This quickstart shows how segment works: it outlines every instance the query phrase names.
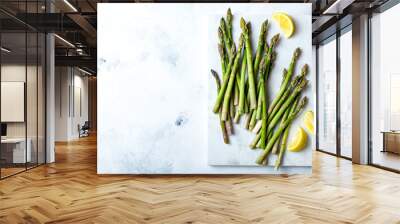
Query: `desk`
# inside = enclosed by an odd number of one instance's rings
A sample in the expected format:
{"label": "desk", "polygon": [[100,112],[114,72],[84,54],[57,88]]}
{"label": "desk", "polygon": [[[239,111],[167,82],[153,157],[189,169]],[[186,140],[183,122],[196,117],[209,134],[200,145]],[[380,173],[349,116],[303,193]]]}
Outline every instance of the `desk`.
{"label": "desk", "polygon": [[31,148],[32,142],[30,138],[26,139],[28,143],[26,149],[27,149],[25,152],[25,138],[8,138],[4,139],[1,139],[2,151],[2,157],[9,163],[20,163],[31,162]]}
{"label": "desk", "polygon": [[400,132],[396,131],[383,131],[381,132],[383,135],[383,148],[382,152],[390,152],[398,154],[400,154]]}

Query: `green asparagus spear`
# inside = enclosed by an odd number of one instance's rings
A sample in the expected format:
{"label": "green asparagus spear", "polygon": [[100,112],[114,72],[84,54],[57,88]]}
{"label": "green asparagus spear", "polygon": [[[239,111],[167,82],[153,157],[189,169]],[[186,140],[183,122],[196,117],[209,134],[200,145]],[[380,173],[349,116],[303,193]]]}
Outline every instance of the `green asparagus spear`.
{"label": "green asparagus spear", "polygon": [[266,147],[262,152],[262,153],[256,161],[256,163],[261,165],[266,158],[275,143],[282,133],[291,123],[297,116],[302,109],[303,109],[307,102],[307,98],[305,97],[304,97],[294,111],[289,115],[287,119],[277,130],[273,135],[271,139],[270,138]]}
{"label": "green asparagus spear", "polygon": [[246,75],[247,58],[248,57],[244,56],[242,61],[240,77],[241,82],[240,83],[240,89],[239,108],[238,110],[239,114],[243,114],[245,111],[245,100],[246,95],[245,91],[246,81],[245,73]]}
{"label": "green asparagus spear", "polygon": [[268,21],[269,20],[265,20],[262,24],[261,27],[258,41],[256,53],[254,61],[254,74],[258,74],[259,65],[262,59],[262,53],[264,49],[264,44],[266,36]]}
{"label": "green asparagus spear", "polygon": [[[221,105],[222,104],[225,92],[228,85],[229,79],[229,75],[231,72],[233,66],[234,60],[234,59],[232,56],[229,61],[228,67],[226,69],[226,74],[223,80],[221,87],[221,89],[218,94],[215,104],[213,108],[213,112],[216,113],[218,112]],[[231,50],[231,54],[236,55],[236,49],[234,44]]]}
{"label": "green asparagus spear", "polygon": [[[281,137],[281,143],[278,157],[276,161],[275,162],[275,169],[278,169],[281,163],[284,153],[286,150],[287,145],[287,141],[291,125],[290,123],[285,129],[283,134]],[[299,97],[297,98],[295,102],[291,108],[289,112],[284,119],[286,121],[289,114],[292,114],[297,106]],[[283,126],[283,123],[282,124]]]}
{"label": "green asparagus spear", "polygon": [[273,117],[271,121],[268,125],[267,133],[269,134],[274,128],[281,118],[283,114],[289,106],[293,103],[295,99],[300,93],[307,85],[309,80],[303,79],[294,89],[290,96],[289,97],[278,111],[276,115]]}
{"label": "green asparagus spear", "polygon": [[[239,63],[239,60],[243,51],[244,41],[243,35],[241,35],[239,41],[239,52],[240,53],[236,54],[235,59],[232,70],[230,74],[229,80],[228,83],[224,97],[222,111],[222,120],[226,120],[229,107],[229,104],[231,96],[232,89],[235,82],[235,78],[237,71]],[[232,117],[234,116],[231,113]]]}
{"label": "green asparagus spear", "polygon": [[233,44],[230,38],[229,37],[228,30],[227,32],[226,22],[224,18],[221,18],[220,21],[220,28],[222,32],[224,41],[225,48],[228,53],[229,58],[230,60],[233,56],[230,50],[231,49]]}
{"label": "green asparagus spear", "polygon": [[[297,106],[297,102],[299,98],[300,97],[297,97],[293,104],[286,110],[281,120],[281,126],[287,119],[287,118],[295,106],[296,104]],[[284,133],[280,136],[278,140],[275,144],[272,150],[272,153],[275,154],[280,151],[282,139],[284,134],[286,130],[286,128],[284,132]]]}
{"label": "green asparagus spear", "polygon": [[[265,86],[263,83],[261,86],[261,90],[262,94],[261,97],[263,97],[262,102],[261,108],[262,114],[262,125],[261,129],[260,146],[261,148],[265,148],[265,146],[267,138],[267,108],[266,101]],[[264,82],[264,80],[261,81]]]}
{"label": "green asparagus spear", "polygon": [[228,37],[231,43],[233,43],[232,27],[233,25],[232,26],[233,20],[233,16],[230,8],[228,8],[226,18],[226,25]]}
{"label": "green asparagus spear", "polygon": [[[269,58],[263,57],[261,63],[260,62],[259,79],[259,88],[260,86],[258,93],[256,115],[256,120],[260,120],[261,119],[262,109],[262,102],[265,98],[266,100],[265,89],[265,84],[264,75],[263,75],[265,71],[267,62],[265,62],[269,60],[267,59]],[[264,90],[262,93],[261,88],[264,88]]]}
{"label": "green asparagus spear", "polygon": [[[301,74],[297,76],[296,76],[290,85],[290,86],[284,93],[271,113],[270,111],[270,116],[268,120],[268,122],[272,122],[271,121],[279,110],[280,108],[292,91],[291,90],[303,80],[308,72],[308,65],[306,64],[302,67]],[[287,75],[287,71],[284,69],[283,73]],[[285,75],[284,76],[285,78]]]}
{"label": "green asparagus spear", "polygon": [[268,111],[270,114],[274,108],[279,101],[282,96],[287,88],[288,84],[289,84],[293,74],[296,62],[301,52],[300,48],[296,48],[293,54],[289,68],[282,83],[279,91],[275,98],[271,104]]}
{"label": "green asparagus spear", "polygon": [[[220,124],[223,136],[223,139],[225,144],[229,144],[229,139],[226,128],[225,123],[225,122],[221,120],[221,114],[219,114]],[[215,79],[216,84],[217,88],[217,94],[220,91],[221,87],[221,85],[219,77],[216,71],[212,70],[210,71]]]}
{"label": "green asparagus spear", "polygon": [[255,109],[257,106],[257,98],[255,85],[255,81],[253,68],[252,49],[251,47],[250,32],[249,30],[250,28],[249,24],[246,24],[245,20],[241,17],[241,26],[243,33],[245,41],[245,45],[247,61],[248,79],[249,84],[250,100],[250,109]]}
{"label": "green asparagus spear", "polygon": [[253,111],[250,122],[249,126],[249,130],[253,130],[253,129],[255,126],[257,121],[256,118],[256,110],[253,110]]}
{"label": "green asparagus spear", "polygon": [[[265,63],[261,69],[260,68],[261,73],[259,75],[260,78],[258,84],[258,99],[257,97],[258,102],[256,119],[259,120],[261,119],[261,114],[262,110],[261,105],[262,103],[260,99],[262,99],[261,95],[259,90],[260,90],[261,85],[264,84],[265,86],[265,82],[268,78],[270,69],[272,65],[271,65],[273,61],[275,58],[275,52],[273,51],[276,45],[279,40],[279,34],[275,34],[271,39],[271,44],[267,50],[264,54]],[[261,82],[261,75],[262,77],[264,82]],[[266,90],[265,93],[263,94],[266,94]]]}
{"label": "green asparagus spear", "polygon": [[226,72],[226,68],[228,61],[227,55],[225,53],[225,46],[223,34],[222,30],[219,26],[218,31],[218,38],[219,42],[218,45],[218,49],[220,56],[221,65],[222,69],[222,75],[224,78],[224,76]]}

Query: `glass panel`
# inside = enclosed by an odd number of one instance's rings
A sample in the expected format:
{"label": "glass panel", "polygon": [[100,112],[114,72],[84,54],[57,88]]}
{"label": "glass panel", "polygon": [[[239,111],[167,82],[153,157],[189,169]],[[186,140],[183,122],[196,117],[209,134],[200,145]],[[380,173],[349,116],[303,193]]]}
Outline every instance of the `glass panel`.
{"label": "glass panel", "polygon": [[340,36],[340,123],[340,139],[341,147],[340,145],[341,155],[350,158],[352,157],[352,34],[351,30]]}
{"label": "glass panel", "polygon": [[336,153],[336,41],[335,39],[327,43],[319,46],[318,51],[318,149],[325,151],[332,153]]}
{"label": "glass panel", "polygon": [[371,20],[372,38],[371,36],[372,45],[371,64],[372,68],[371,79],[371,110],[372,163],[393,169],[400,170],[400,106],[398,98],[400,94],[400,69],[398,59],[398,53],[400,50],[400,46],[398,43],[398,30],[392,28],[397,26],[400,19],[400,5],[397,5],[392,8],[380,14],[374,15]]}
{"label": "glass panel", "polygon": [[1,42],[3,49],[8,49],[0,51],[2,55],[1,60],[1,118],[2,130],[1,145],[2,177],[8,176],[25,170],[26,161],[30,162],[31,156],[31,151],[26,149],[26,121],[25,117],[26,80],[26,33],[2,33],[1,38]]}
{"label": "glass panel", "polygon": [[45,50],[45,34],[38,34],[39,41],[38,50],[38,87],[38,163],[41,164],[45,163],[45,85],[45,61],[46,57]]}
{"label": "glass panel", "polygon": [[37,165],[37,161],[38,153],[37,155],[38,145],[37,141],[38,123],[38,118],[37,120],[38,112],[38,106],[37,108],[38,100],[38,90],[37,86],[38,74],[37,62],[38,64],[37,50],[38,40],[36,32],[27,33],[28,42],[27,49],[27,84],[27,109],[27,141],[28,147],[26,148],[32,152],[28,155],[31,157],[28,161],[28,168],[33,167]]}

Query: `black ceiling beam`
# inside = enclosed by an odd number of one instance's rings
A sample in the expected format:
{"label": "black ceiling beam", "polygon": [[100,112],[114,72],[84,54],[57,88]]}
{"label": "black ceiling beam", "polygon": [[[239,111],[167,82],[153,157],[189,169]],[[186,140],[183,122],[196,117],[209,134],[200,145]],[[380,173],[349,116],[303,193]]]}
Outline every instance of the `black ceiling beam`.
{"label": "black ceiling beam", "polygon": [[94,71],[96,71],[97,64],[97,60],[96,57],[88,56],[55,56],[55,65],[58,66],[72,66],[87,67]]}
{"label": "black ceiling beam", "polygon": [[80,31],[83,29],[79,25],[75,23],[72,19],[67,16],[69,14],[59,13],[20,13],[15,16],[21,20],[40,31],[45,32],[53,32],[76,31]]}

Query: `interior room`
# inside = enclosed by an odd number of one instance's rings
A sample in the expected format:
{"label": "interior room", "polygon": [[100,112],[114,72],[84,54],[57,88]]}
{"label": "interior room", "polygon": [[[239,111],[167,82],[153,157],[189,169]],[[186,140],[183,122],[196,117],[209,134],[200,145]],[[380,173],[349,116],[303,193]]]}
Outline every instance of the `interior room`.
{"label": "interior room", "polygon": [[1,0],[0,8],[0,223],[341,223],[400,223],[400,121],[400,69],[398,69],[400,2],[396,0],[275,0],[205,1],[121,0]]}

